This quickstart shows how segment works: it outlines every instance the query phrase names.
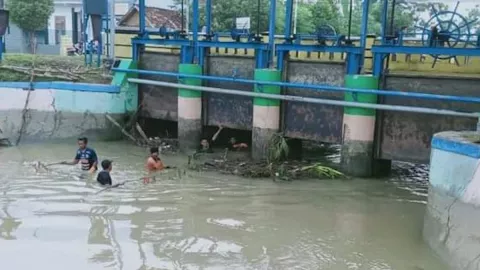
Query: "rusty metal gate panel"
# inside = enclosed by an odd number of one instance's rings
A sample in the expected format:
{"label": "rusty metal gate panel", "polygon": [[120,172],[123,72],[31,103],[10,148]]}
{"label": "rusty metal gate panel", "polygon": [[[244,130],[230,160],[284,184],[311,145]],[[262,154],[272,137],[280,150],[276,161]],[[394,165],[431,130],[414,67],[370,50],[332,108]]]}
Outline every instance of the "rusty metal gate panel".
{"label": "rusty metal gate panel", "polygon": [[[284,123],[285,133],[288,137],[319,141],[333,143],[337,143],[341,142],[341,138],[343,117],[343,108],[336,106],[313,104],[298,102],[285,102],[284,109]],[[311,84],[326,84],[339,86],[343,86],[345,73],[344,64],[331,64],[307,62],[289,61],[287,69],[287,77],[289,82]],[[322,92],[311,90],[290,88],[286,90],[286,94],[291,95],[323,98],[343,100],[344,96],[342,92]]]}
{"label": "rusty metal gate panel", "polygon": [[[177,121],[178,95],[177,89],[174,89],[165,87],[142,84],[139,87],[139,102],[143,104],[140,116],[158,119],[173,121]],[[140,62],[140,69],[165,71],[172,72],[178,72],[178,68],[180,61],[179,55],[166,54],[160,53],[145,52],[141,55]],[[176,77],[164,76],[141,75],[140,78],[145,79],[169,82],[177,82]]]}
{"label": "rusty metal gate panel", "polygon": [[[207,125],[222,125],[230,128],[248,130],[252,128],[253,108],[252,98],[248,97],[229,95],[214,93],[204,93],[204,96],[207,101],[206,115],[208,116],[207,121]],[[255,60],[250,57],[228,56],[210,56],[207,61],[208,65],[208,74],[214,76],[230,77],[235,76],[241,78],[253,79],[255,64]],[[209,81],[207,86],[220,88],[233,89],[247,91],[253,91],[254,85],[248,84],[229,82]]]}
{"label": "rusty metal gate panel", "polygon": [[[430,154],[430,145],[433,134],[443,131],[452,130],[476,130],[476,119],[413,113],[387,111],[382,113],[382,117],[378,119],[380,123],[379,137],[377,141],[377,157],[384,159],[409,161],[413,162],[428,163]],[[480,84],[480,79],[461,78],[457,77],[391,75],[386,78],[386,89],[447,95],[468,96],[478,96],[478,87]],[[385,104],[423,107],[464,111],[480,112],[480,105],[445,101],[434,101],[423,99],[406,98],[389,96],[383,98]]]}

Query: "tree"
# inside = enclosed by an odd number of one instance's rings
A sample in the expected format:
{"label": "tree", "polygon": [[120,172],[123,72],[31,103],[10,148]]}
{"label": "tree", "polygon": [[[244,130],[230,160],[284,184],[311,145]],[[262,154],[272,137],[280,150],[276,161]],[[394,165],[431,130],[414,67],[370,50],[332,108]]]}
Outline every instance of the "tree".
{"label": "tree", "polygon": [[7,0],[7,8],[9,9],[10,15],[11,20],[28,35],[30,47],[33,53],[35,53],[36,45],[35,31],[44,30],[48,25],[48,20],[54,11],[54,4],[53,0]]}
{"label": "tree", "polygon": [[480,5],[478,4],[472,9],[468,10],[468,13],[466,17],[468,22],[474,21],[470,26],[471,32],[476,34],[480,33]]}
{"label": "tree", "polygon": [[312,11],[311,4],[305,3],[304,4],[303,2],[298,4],[297,9],[298,7],[297,16],[297,22],[296,27],[297,33],[313,33],[315,30],[315,24]]}
{"label": "tree", "polygon": [[310,8],[312,16],[311,17],[311,21],[315,29],[323,25],[330,25],[335,28],[337,32],[344,32],[345,28],[345,22],[344,17],[342,13],[336,0],[322,0],[311,4]]}
{"label": "tree", "polygon": [[[239,17],[250,17],[251,23],[251,31],[256,33],[257,29],[261,32],[268,31],[269,17],[269,0],[222,0],[220,1],[213,1],[212,8],[212,30],[216,32],[230,32],[235,25],[235,19]],[[285,24],[284,18],[285,14],[285,6],[283,1],[277,1],[277,10],[276,31],[283,31]],[[205,23],[205,9],[204,5],[200,5],[200,29]],[[182,0],[174,0],[176,8],[180,12]],[[190,5],[189,12],[190,18],[192,18],[193,11]],[[189,1],[188,0],[184,0],[185,7]]]}

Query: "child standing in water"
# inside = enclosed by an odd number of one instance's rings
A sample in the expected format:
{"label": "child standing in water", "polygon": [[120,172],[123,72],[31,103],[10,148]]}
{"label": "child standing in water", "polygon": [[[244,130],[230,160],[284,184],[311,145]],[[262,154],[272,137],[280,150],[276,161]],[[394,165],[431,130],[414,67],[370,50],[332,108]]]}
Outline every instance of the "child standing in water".
{"label": "child standing in water", "polygon": [[110,173],[112,169],[112,162],[109,160],[103,160],[101,164],[103,170],[98,174],[97,178],[97,182],[101,184],[102,185],[107,185],[111,186],[112,184],[112,180],[110,174]]}

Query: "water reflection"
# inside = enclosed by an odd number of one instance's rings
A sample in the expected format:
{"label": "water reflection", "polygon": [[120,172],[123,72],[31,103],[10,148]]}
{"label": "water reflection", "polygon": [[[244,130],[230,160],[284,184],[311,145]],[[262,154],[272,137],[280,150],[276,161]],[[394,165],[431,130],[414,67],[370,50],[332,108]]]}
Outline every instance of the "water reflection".
{"label": "water reflection", "polygon": [[[5,240],[15,240],[16,238],[14,234],[13,234],[18,228],[22,223],[21,221],[15,218],[10,215],[8,210],[10,201],[5,199],[2,203],[3,207],[0,211],[0,222],[1,220],[0,228],[0,238],[1,238]],[[4,194],[5,196],[5,191]]]}
{"label": "water reflection", "polygon": [[[291,183],[274,183],[270,181],[252,180],[212,174],[179,174],[175,172],[161,176],[161,181],[147,185],[135,180],[119,188],[97,193],[102,189],[95,184],[94,178],[82,176],[73,168],[59,166],[48,172],[36,173],[28,164],[36,160],[51,162],[71,158],[72,147],[67,144],[53,144],[4,149],[0,153],[0,248],[2,267],[6,269],[222,269],[425,269],[446,270],[424,245],[421,238],[426,188],[425,182],[419,179],[407,181],[393,179],[389,181],[299,181]],[[113,181],[136,179],[143,174],[143,149],[117,143],[105,143],[96,147],[102,158],[114,158]],[[166,157],[167,163],[180,166],[184,163],[181,157]],[[29,254],[28,260],[19,254]]]}

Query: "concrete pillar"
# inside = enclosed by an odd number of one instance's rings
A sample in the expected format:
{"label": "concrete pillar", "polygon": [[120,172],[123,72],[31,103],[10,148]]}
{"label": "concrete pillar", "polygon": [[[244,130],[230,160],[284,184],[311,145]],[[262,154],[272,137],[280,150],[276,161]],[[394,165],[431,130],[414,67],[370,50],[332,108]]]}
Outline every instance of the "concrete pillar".
{"label": "concrete pillar", "polygon": [[[194,150],[199,145],[201,137],[202,127],[202,94],[200,91],[196,91],[183,89],[178,89],[178,132],[179,146],[182,151]],[[202,75],[202,67],[195,64],[180,64],[178,73],[194,75]],[[190,85],[201,86],[203,82],[199,79],[187,78],[181,78],[181,83]]]}
{"label": "concrete pillar", "polygon": [[[268,142],[273,134],[278,133],[280,126],[280,101],[262,98],[255,98],[254,99],[253,117],[252,140],[252,155],[253,159],[258,160],[265,159],[267,156],[267,150]],[[282,75],[280,71],[273,69],[257,69],[255,72],[255,80],[260,81],[281,81]],[[262,85],[255,85],[255,92],[262,93],[277,94],[281,94],[281,88],[278,86]]]}
{"label": "concrete pillar", "polygon": [[[343,130],[343,143],[341,153],[341,161],[344,173],[356,177],[369,177],[373,176],[373,150],[376,113],[374,109],[355,108],[351,107],[344,107]],[[379,78],[368,75],[347,75],[345,79],[345,87],[361,89],[378,89],[379,83]],[[368,103],[377,103],[377,95],[372,94],[345,92],[345,101]]]}

